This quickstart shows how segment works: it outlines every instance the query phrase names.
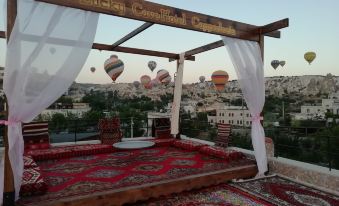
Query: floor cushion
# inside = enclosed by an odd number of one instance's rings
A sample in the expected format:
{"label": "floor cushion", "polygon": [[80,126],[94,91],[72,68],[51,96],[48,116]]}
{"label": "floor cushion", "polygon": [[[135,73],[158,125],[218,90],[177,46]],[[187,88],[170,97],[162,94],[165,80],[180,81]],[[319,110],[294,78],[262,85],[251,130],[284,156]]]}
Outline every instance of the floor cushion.
{"label": "floor cushion", "polygon": [[176,140],[173,138],[166,138],[162,139],[158,139],[150,140],[155,143],[155,146],[168,146],[172,145],[172,143]]}
{"label": "floor cushion", "polygon": [[184,149],[191,151],[196,151],[203,146],[207,145],[205,144],[203,144],[198,142],[187,140],[175,140],[172,144],[173,146]]}
{"label": "floor cushion", "polygon": [[20,195],[23,196],[41,195],[45,193],[46,193],[47,189],[48,189],[47,185],[44,180],[42,176],[41,171],[39,167],[31,167],[33,168],[28,168],[24,169],[23,173],[21,189],[20,190]]}
{"label": "floor cushion", "polygon": [[84,145],[80,145],[64,146],[52,147],[48,149],[44,149],[30,150],[25,152],[25,155],[30,155],[32,156],[34,160],[39,161],[43,160],[56,159],[68,158],[77,156],[88,155],[104,153],[107,153],[115,151],[115,150],[112,145],[92,144],[88,144]]}
{"label": "floor cushion", "polygon": [[231,149],[217,146],[204,146],[200,148],[199,151],[200,152],[204,154],[213,156],[221,158],[232,161],[234,160],[238,160],[244,158],[245,156],[244,154],[238,151],[232,150]]}

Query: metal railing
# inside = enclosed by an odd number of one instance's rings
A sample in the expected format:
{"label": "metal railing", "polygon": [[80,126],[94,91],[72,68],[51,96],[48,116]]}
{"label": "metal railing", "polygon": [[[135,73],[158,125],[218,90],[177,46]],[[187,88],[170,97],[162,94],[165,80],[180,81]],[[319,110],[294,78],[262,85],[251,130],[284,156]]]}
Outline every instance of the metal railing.
{"label": "metal railing", "polygon": [[[328,128],[302,127],[270,127],[265,129],[266,136],[272,138],[274,143],[275,156],[301,161],[327,167],[331,170],[332,168],[339,169],[339,137],[331,135],[324,135],[320,133]],[[75,142],[89,140],[99,140],[98,121],[72,120],[71,121],[55,122],[49,122],[50,143]],[[206,121],[201,121],[186,119],[180,119],[180,133],[188,137],[214,142],[217,136],[217,128]],[[120,128],[124,137],[141,137],[152,136],[152,127],[148,124],[150,119],[142,119],[128,118],[126,119],[120,119],[121,124]],[[253,150],[250,135],[251,133],[250,128],[233,126],[232,132],[231,146]],[[4,126],[0,126],[0,131],[2,135]],[[2,136],[0,139],[0,146],[2,146]]]}

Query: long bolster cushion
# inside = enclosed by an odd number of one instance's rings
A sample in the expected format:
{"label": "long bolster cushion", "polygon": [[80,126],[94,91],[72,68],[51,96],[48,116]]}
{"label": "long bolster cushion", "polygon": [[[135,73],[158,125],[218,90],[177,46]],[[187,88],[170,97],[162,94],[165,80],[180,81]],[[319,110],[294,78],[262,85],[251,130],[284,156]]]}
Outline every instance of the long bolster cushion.
{"label": "long bolster cushion", "polygon": [[82,145],[62,146],[54,147],[47,149],[43,149],[31,150],[26,152],[25,155],[30,155],[32,156],[34,160],[39,161],[44,160],[55,159],[68,158],[78,156],[89,155],[96,154],[113,152],[115,150],[112,145],[92,144],[85,144],[87,145]]}
{"label": "long bolster cushion", "polygon": [[206,145],[207,144],[203,144],[198,142],[187,140],[176,140],[171,144],[175,147],[181,148],[184,149],[191,151],[196,151],[200,149],[202,147]]}
{"label": "long bolster cushion", "polygon": [[31,167],[33,168],[28,168],[24,169],[22,180],[22,183],[20,191],[20,195],[23,196],[40,195],[45,194],[48,188],[43,178],[39,167]]}
{"label": "long bolster cushion", "polygon": [[160,146],[158,147],[164,146],[168,146],[172,145],[172,143],[176,140],[173,138],[166,138],[162,139],[158,139],[150,140],[155,143],[155,146]]}
{"label": "long bolster cushion", "polygon": [[221,158],[232,161],[234,160],[238,160],[244,158],[245,156],[244,154],[238,151],[232,150],[228,148],[225,148],[217,146],[204,146],[200,148],[199,152],[200,152],[204,154],[213,156]]}

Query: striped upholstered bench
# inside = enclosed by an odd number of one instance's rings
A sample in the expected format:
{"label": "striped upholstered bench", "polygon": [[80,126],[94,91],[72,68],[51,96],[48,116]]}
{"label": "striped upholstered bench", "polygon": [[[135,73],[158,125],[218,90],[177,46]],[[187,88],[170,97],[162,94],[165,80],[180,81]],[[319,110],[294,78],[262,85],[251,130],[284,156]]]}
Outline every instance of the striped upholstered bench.
{"label": "striped upholstered bench", "polygon": [[48,130],[48,122],[32,122],[30,123],[24,123],[22,126],[22,132],[25,146],[25,150],[46,149],[50,148],[50,140]]}
{"label": "striped upholstered bench", "polygon": [[231,125],[229,124],[218,123],[217,126],[218,131],[217,133],[217,137],[215,141],[215,145],[217,146],[224,147],[228,147],[231,141]]}

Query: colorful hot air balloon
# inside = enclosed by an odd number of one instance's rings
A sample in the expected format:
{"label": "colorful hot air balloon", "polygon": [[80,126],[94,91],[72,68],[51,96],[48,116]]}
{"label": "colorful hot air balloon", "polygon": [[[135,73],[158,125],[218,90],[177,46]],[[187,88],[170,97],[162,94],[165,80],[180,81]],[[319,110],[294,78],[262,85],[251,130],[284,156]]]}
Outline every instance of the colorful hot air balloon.
{"label": "colorful hot air balloon", "polygon": [[144,88],[147,89],[152,89],[153,86],[151,82],[147,83],[149,84],[144,85]]}
{"label": "colorful hot air balloon", "polygon": [[120,59],[119,60],[117,55],[113,55],[108,59],[106,60],[104,64],[104,68],[106,72],[111,78],[113,81],[114,82],[121,74],[124,70],[124,64]]}
{"label": "colorful hot air balloon", "polygon": [[135,87],[136,88],[138,89],[140,85],[140,82],[138,81],[134,81],[133,84]]}
{"label": "colorful hot air balloon", "polygon": [[304,55],[305,60],[310,64],[311,64],[311,63],[316,57],[316,53],[314,52],[306,52]]}
{"label": "colorful hot air balloon", "polygon": [[280,61],[279,63],[282,68],[286,63],[285,61]]}
{"label": "colorful hot air balloon", "polygon": [[149,69],[153,72],[153,71],[156,67],[157,65],[155,61],[149,61],[148,64]]}
{"label": "colorful hot air balloon", "polygon": [[156,87],[161,83],[156,79],[152,79],[154,80],[151,80],[152,87]]}
{"label": "colorful hot air balloon", "polygon": [[94,73],[96,69],[95,67],[91,67],[90,70],[93,74]]}
{"label": "colorful hot air balloon", "polygon": [[156,80],[157,78],[159,82],[164,83],[168,82],[168,78],[170,78],[169,72],[167,70],[161,69],[163,70],[159,70],[157,73]]}
{"label": "colorful hot air balloon", "polygon": [[227,82],[229,78],[229,76],[227,72],[220,70],[213,72],[211,77],[212,81],[214,84],[216,89],[220,92],[224,89],[225,85]]}
{"label": "colorful hot air balloon", "polygon": [[271,66],[275,69],[280,65],[280,61],[278,60],[272,60],[271,62]]}
{"label": "colorful hot air balloon", "polygon": [[142,77],[141,75],[140,81],[142,85],[146,88],[146,85],[150,84],[151,80],[151,79],[152,78],[147,75],[143,75]]}
{"label": "colorful hot air balloon", "polygon": [[168,76],[162,80],[161,83],[164,85],[168,85],[171,81],[172,77],[171,79],[171,76]]}
{"label": "colorful hot air balloon", "polygon": [[205,76],[200,76],[199,79],[202,84],[205,80]]}

